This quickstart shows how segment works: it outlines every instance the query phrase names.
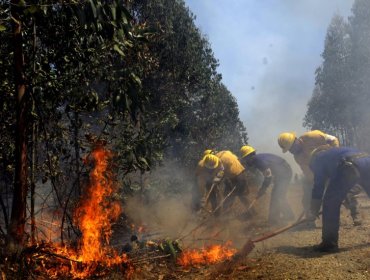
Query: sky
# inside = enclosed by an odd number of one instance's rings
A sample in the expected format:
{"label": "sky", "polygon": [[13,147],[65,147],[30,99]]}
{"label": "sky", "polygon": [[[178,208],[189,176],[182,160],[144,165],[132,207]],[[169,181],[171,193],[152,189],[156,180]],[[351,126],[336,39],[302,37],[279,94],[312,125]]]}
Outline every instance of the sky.
{"label": "sky", "polygon": [[346,18],[351,14],[352,0],[197,0],[185,0],[186,4],[196,17],[195,23],[210,43],[215,56],[220,62],[218,72],[222,74],[223,82],[232,94],[236,97],[240,112],[240,117],[247,129],[250,145],[254,146],[259,152],[270,152],[282,155],[277,143],[277,137],[282,132],[292,131],[300,134],[307,131],[302,125],[308,102],[312,94],[315,78],[315,71],[322,61],[321,55],[323,51],[326,31],[334,14],[340,14]]}

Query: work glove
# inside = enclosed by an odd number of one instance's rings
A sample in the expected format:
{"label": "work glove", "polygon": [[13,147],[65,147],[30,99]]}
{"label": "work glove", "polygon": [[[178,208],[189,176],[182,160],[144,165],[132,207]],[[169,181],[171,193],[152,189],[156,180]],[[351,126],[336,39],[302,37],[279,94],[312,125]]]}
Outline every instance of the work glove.
{"label": "work glove", "polygon": [[215,177],[212,182],[214,184],[216,184],[221,183],[219,182],[223,179],[219,177]]}
{"label": "work glove", "polygon": [[307,220],[310,220],[315,221],[317,218],[318,217],[321,206],[322,200],[320,199],[311,199],[310,213],[309,214],[307,218]]}
{"label": "work glove", "polygon": [[213,180],[213,184],[217,184],[220,183],[221,179],[222,180],[224,176],[224,171],[222,170],[220,171],[216,174],[216,175]]}

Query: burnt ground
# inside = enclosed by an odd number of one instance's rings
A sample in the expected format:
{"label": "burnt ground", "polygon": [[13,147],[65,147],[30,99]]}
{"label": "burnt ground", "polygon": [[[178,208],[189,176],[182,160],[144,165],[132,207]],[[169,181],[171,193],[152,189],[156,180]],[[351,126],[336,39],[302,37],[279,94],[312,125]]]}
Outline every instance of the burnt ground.
{"label": "burnt ground", "polygon": [[[370,208],[370,201],[365,194],[361,193],[359,197],[361,211],[363,218],[363,225],[354,227],[348,209],[342,208],[339,246],[340,250],[336,253],[317,253],[312,250],[312,246],[319,243],[321,238],[321,220],[316,221],[316,229],[306,229],[302,227],[287,231],[262,242],[256,243],[256,247],[246,256],[225,271],[229,262],[213,265],[185,268],[168,261],[149,262],[141,267],[134,276],[134,279],[370,279],[370,216],[368,212]],[[249,238],[253,238],[273,229],[264,224],[263,218],[248,224],[233,237],[239,247]],[[297,216],[301,212],[299,192],[295,189],[289,193],[290,200],[295,202],[294,209]]]}
{"label": "burnt ground", "polygon": [[[143,246],[133,246],[128,254],[133,270],[122,267],[110,268],[98,266],[97,273],[86,279],[102,279],[106,280],[125,279],[129,271],[133,271],[129,279],[165,280],[170,279],[300,279],[370,279],[370,213],[370,201],[365,194],[359,194],[360,208],[363,218],[363,225],[354,227],[348,210],[342,207],[339,247],[339,252],[330,254],[313,252],[312,246],[319,243],[321,238],[321,220],[316,221],[316,228],[310,229],[302,227],[294,228],[261,242],[256,243],[254,249],[248,254],[233,262],[228,261],[212,264],[184,267],[177,264],[173,254],[167,250],[161,250],[159,245],[174,240],[178,239],[199,223],[199,215],[190,216],[182,211],[180,202],[176,198],[173,205],[169,199],[159,203],[160,209],[150,208],[142,213],[141,218],[146,217],[146,222],[153,221],[148,226],[146,233],[138,236]],[[231,240],[235,249],[240,249],[248,240],[258,238],[278,227],[270,227],[266,222],[269,193],[256,206],[256,214],[253,219],[241,222],[235,219],[220,219],[212,220],[179,242],[182,249],[193,248],[199,248],[204,245],[215,244],[221,244]],[[43,268],[45,265],[54,269],[68,267],[69,262],[57,255],[38,251],[26,258],[20,263],[5,259],[0,260],[0,279],[73,279],[69,276],[50,278]],[[290,188],[288,195],[290,203],[297,217],[302,213],[300,188],[294,186]],[[121,231],[116,230],[116,244],[111,244],[116,249],[123,248],[132,235],[125,236],[126,227]],[[240,213],[240,206],[237,202],[233,207],[235,213]],[[136,213],[145,206],[134,204]],[[162,230],[163,236],[158,235]]]}

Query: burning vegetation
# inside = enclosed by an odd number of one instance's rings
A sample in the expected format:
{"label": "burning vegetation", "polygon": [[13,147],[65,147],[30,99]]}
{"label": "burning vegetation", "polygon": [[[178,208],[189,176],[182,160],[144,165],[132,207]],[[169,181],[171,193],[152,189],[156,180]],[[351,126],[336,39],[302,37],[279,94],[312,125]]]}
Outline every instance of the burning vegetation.
{"label": "burning vegetation", "polygon": [[109,246],[110,239],[112,232],[112,223],[117,220],[122,211],[121,207],[117,201],[112,201],[111,196],[116,190],[116,185],[113,179],[113,174],[110,167],[110,161],[112,157],[112,153],[102,146],[97,146],[91,153],[91,159],[94,166],[90,174],[90,179],[87,187],[87,194],[80,202],[74,213],[74,220],[81,232],[81,237],[76,248],[60,244],[45,244],[45,243],[30,247],[23,252],[28,266],[38,264],[38,270],[46,274],[52,279],[58,279],[61,277],[71,277],[74,279],[82,279],[94,275],[101,275],[105,273],[107,269],[115,267],[127,275],[131,269],[128,258],[126,254],[121,254]]}
{"label": "burning vegetation", "polygon": [[[110,201],[110,197],[115,190],[115,185],[112,179],[112,174],[109,168],[109,161],[111,157],[111,153],[102,147],[98,147],[91,154],[95,162],[95,166],[90,175],[90,185],[88,186],[86,199],[82,200],[75,213],[75,219],[82,233],[80,245],[81,254],[78,260],[85,262],[91,262],[102,261],[108,265],[120,263],[126,258],[117,256],[112,257],[112,252],[108,246],[112,232],[111,230],[112,222],[116,221],[121,213],[121,207],[117,201]],[[106,257],[110,254],[110,258]]]}
{"label": "burning vegetation", "polygon": [[181,265],[186,267],[191,266],[196,266],[210,264],[214,264],[222,261],[231,259],[234,254],[236,253],[236,249],[232,248],[230,241],[224,245],[217,244],[206,246],[200,249],[193,249],[187,250],[182,252],[177,261],[177,263]]}
{"label": "burning vegetation", "polygon": [[[82,234],[74,246],[53,242],[41,242],[26,248],[21,252],[22,266],[27,273],[33,277],[48,279],[59,279],[63,278],[74,279],[86,279],[92,277],[103,277],[109,275],[113,271],[117,272],[123,277],[129,278],[144,260],[166,259],[173,265],[185,268],[209,265],[229,260],[235,255],[236,249],[232,248],[231,243],[206,245],[198,249],[182,249],[179,243],[170,239],[146,240],[139,240],[136,235],[131,235],[131,245],[124,247],[121,252],[109,245],[112,235],[112,224],[122,215],[122,208],[118,201],[113,200],[112,195],[118,190],[111,164],[113,154],[105,147],[98,145],[94,149],[85,163],[93,165],[89,178],[89,182],[86,187],[86,195],[79,202],[74,212],[74,222]],[[150,235],[143,225],[130,224],[131,232],[136,232],[138,236]]]}

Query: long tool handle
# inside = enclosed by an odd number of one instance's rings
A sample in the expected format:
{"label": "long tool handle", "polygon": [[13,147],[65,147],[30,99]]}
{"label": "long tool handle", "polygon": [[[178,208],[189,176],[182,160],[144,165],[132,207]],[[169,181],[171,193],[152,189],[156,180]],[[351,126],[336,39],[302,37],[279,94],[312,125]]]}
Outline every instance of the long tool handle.
{"label": "long tool handle", "polygon": [[[181,240],[188,236],[195,231],[206,224],[206,223],[210,221],[209,217],[208,217],[200,223],[195,227],[187,234],[180,238],[178,239]],[[214,210],[210,212],[210,214],[214,214],[217,210],[221,208],[228,197],[230,197],[233,192],[235,191],[236,187],[235,185],[234,187],[226,196],[221,202]],[[209,193],[212,191],[212,187],[211,190]]]}
{"label": "long tool handle", "polygon": [[205,198],[205,205],[209,204],[208,203],[209,198],[211,194],[216,186],[216,183],[213,183],[211,186],[211,187]]}
{"label": "long tool handle", "polygon": [[221,202],[211,213],[214,214],[217,210],[221,208],[226,200],[230,197],[235,190],[236,188],[236,186],[234,186],[232,190],[225,196]]}
{"label": "long tool handle", "polygon": [[256,197],[255,197],[249,205],[247,209],[243,212],[242,212],[236,216],[238,217],[236,218],[242,218],[247,215],[252,208],[253,208],[254,204],[258,201],[260,197],[258,196]]}
{"label": "long tool handle", "polygon": [[302,214],[300,216],[297,220],[297,221],[291,224],[276,230],[272,232],[270,232],[260,237],[253,240],[250,240],[254,243],[263,241],[279,234],[297,226],[301,224],[310,221],[307,219],[302,219],[304,212],[302,212]]}

